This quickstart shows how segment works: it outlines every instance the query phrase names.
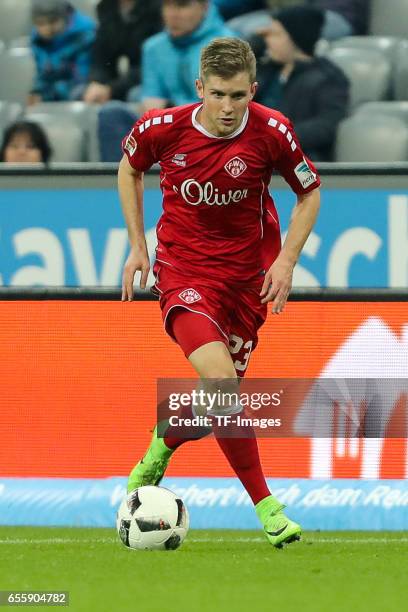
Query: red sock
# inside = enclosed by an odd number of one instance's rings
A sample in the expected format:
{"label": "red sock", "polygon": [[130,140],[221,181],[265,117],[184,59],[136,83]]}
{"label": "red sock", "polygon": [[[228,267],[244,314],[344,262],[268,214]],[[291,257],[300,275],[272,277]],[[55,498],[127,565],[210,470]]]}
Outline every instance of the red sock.
{"label": "red sock", "polygon": [[[259,454],[257,440],[252,428],[252,437],[238,438],[234,437],[226,438],[220,437],[223,435],[221,430],[214,425],[213,428],[218,444],[255,505],[260,501],[271,494],[266,483],[261,464]],[[251,431],[242,432],[251,436]]]}

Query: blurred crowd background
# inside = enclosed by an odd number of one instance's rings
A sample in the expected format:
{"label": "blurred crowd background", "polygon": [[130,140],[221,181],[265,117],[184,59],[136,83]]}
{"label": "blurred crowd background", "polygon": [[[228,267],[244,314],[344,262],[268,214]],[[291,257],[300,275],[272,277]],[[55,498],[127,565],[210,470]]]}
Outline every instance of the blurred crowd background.
{"label": "blurred crowd background", "polygon": [[146,110],[196,102],[195,80],[198,76],[200,51],[213,37],[238,36],[250,42],[257,56],[259,88],[255,100],[287,115],[293,123],[305,152],[316,161],[363,162],[376,161],[386,163],[408,161],[408,0],[156,0],[0,0],[0,161],[4,163],[115,162],[121,158],[120,141],[139,116]]}

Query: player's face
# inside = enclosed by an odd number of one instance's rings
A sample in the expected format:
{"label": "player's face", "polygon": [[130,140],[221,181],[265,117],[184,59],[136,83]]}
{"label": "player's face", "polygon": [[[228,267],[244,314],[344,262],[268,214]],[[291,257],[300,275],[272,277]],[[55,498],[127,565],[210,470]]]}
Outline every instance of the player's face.
{"label": "player's face", "polygon": [[17,133],[10,140],[4,151],[4,162],[9,163],[38,163],[42,162],[42,155],[40,149],[38,149],[32,141],[29,134],[25,133]]}
{"label": "player's face", "polygon": [[216,136],[227,136],[233,133],[241,124],[249,102],[253,99],[257,87],[257,83],[251,83],[248,72],[242,72],[229,79],[224,79],[215,75],[210,75],[203,80],[196,80],[197,91],[199,98],[203,100],[203,107],[198,119],[207,130]]}
{"label": "player's face", "polygon": [[197,0],[193,0],[188,4],[184,5],[179,5],[171,0],[165,0],[163,4],[162,13],[165,26],[173,38],[185,36],[197,29],[204,17],[208,7],[207,3],[198,2]]}
{"label": "player's face", "polygon": [[264,31],[265,40],[269,57],[275,61],[282,64],[286,64],[293,61],[296,51],[296,47],[288,33],[283,26],[278,20],[272,20],[270,27]]}

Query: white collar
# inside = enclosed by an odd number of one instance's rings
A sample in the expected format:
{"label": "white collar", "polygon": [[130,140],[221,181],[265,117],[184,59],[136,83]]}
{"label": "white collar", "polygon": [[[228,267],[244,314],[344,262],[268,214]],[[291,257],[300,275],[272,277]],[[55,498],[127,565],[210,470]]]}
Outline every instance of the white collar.
{"label": "white collar", "polygon": [[249,108],[247,108],[242,121],[240,125],[233,133],[228,136],[216,136],[206,130],[202,124],[197,121],[197,115],[203,105],[201,105],[195,108],[192,113],[192,123],[194,128],[195,128],[206,136],[210,138],[217,139],[231,139],[237,136],[242,133],[246,126],[248,121],[249,115]]}

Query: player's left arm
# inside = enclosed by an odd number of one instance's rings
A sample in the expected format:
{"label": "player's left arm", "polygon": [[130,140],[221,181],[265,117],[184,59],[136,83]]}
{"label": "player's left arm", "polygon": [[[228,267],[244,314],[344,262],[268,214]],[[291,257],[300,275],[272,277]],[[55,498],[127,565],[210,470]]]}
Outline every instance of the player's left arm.
{"label": "player's left arm", "polygon": [[266,134],[266,141],[269,146],[271,164],[283,177],[297,197],[297,203],[293,210],[287,236],[281,251],[270,268],[266,272],[260,296],[262,304],[273,300],[272,314],[279,314],[283,310],[292,286],[293,271],[305,243],[311,231],[316,220],[320,204],[320,179],[313,163],[304,155],[292,124],[288,118],[275,111],[273,116],[268,120],[268,130]]}
{"label": "player's left arm", "polygon": [[287,236],[280,253],[275,261],[265,274],[264,282],[261,291],[262,303],[273,301],[272,313],[279,314],[283,310],[292,286],[293,271],[305,243],[315,223],[318,213],[320,205],[320,190],[317,188],[307,193],[298,195],[296,204],[293,210]]}

